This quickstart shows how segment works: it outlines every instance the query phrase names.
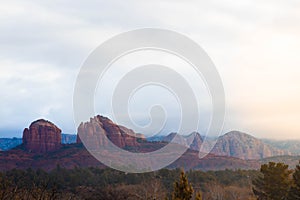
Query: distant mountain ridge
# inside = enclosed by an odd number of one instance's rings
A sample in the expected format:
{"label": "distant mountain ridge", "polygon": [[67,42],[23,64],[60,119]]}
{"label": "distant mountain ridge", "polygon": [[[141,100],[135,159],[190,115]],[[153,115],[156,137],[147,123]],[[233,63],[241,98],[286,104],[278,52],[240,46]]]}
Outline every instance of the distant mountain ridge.
{"label": "distant mountain ridge", "polygon": [[262,139],[263,142],[279,149],[285,150],[291,152],[292,155],[300,155],[300,140],[278,140],[266,139]]}
{"label": "distant mountain ridge", "polygon": [[[6,151],[12,149],[21,144],[22,144],[22,138],[18,138],[14,137],[15,138],[0,138],[0,151]],[[76,139],[77,135],[73,134],[62,134],[61,141],[62,144],[69,144],[76,143]]]}
{"label": "distant mountain ridge", "polygon": [[21,144],[22,144],[22,138],[18,138],[14,137],[15,138],[0,138],[0,151],[6,151],[11,149]]}
{"label": "distant mountain ridge", "polygon": [[[219,137],[215,140],[209,138],[204,142],[203,138],[200,134],[195,132],[187,136],[178,137],[179,139],[172,141],[176,133],[172,133],[162,138],[162,141],[167,142],[171,142],[190,147],[190,149],[209,153],[214,154],[219,156],[223,156],[234,157],[246,160],[257,159],[261,159],[269,157],[287,155],[293,154],[290,151],[277,148],[271,145],[265,143],[261,140],[254,137],[248,134],[237,131],[231,131]],[[193,142],[190,138],[194,138]]]}
{"label": "distant mountain ridge", "polygon": [[[134,152],[151,152],[160,149],[166,145],[171,141],[178,144],[178,148],[182,148],[182,144],[190,148],[177,160],[166,168],[178,168],[182,167],[187,170],[191,169],[210,170],[233,169],[258,169],[261,163],[274,160],[283,162],[287,161],[293,166],[299,157],[295,156],[283,155],[290,153],[265,144],[263,141],[242,132],[233,131],[221,136],[216,141],[212,138],[204,138],[199,133],[195,132],[187,136],[182,136],[174,137],[177,133],[172,133],[153,142],[147,140],[140,134],[135,133],[130,129],[116,124],[106,117],[101,116],[97,116],[82,124],[77,128],[80,134],[74,135],[60,135],[60,129],[50,122],[46,120],[39,120],[32,123],[29,128],[25,129],[23,135],[23,143],[10,151],[0,151],[0,170],[6,170],[15,168],[20,169],[25,169],[29,167],[50,170],[56,167],[58,164],[66,168],[99,166],[104,168],[106,167],[94,158],[85,148],[78,136],[87,141],[90,140],[95,147],[99,146],[107,145],[108,141],[98,134],[105,134],[110,141],[124,150],[128,150]],[[199,150],[203,151],[212,149],[201,159],[199,159]],[[151,160],[144,158],[142,165],[148,165]],[[14,138],[13,140],[20,142],[20,139]],[[5,144],[10,144],[8,139]],[[75,142],[76,137],[76,144],[69,144]],[[57,138],[52,136],[58,135]],[[53,143],[55,148],[52,149]]]}
{"label": "distant mountain ridge", "polygon": [[[198,133],[194,132],[189,135],[176,137],[176,141],[172,141],[176,133],[171,133],[166,136],[155,136],[147,139],[147,141],[165,142],[166,143],[171,142],[186,146],[192,150],[200,151],[214,154],[220,156],[234,157],[246,160],[256,159],[260,159],[277,156],[288,155],[300,155],[300,141],[281,141],[262,139],[264,140],[258,139],[248,134],[237,131],[231,131],[217,138],[216,139],[202,136]],[[105,117],[97,116],[100,121],[100,126],[103,126],[104,131],[116,132],[116,134],[107,134],[114,143],[124,143],[125,141],[130,143],[130,138],[126,138],[123,142],[118,138],[123,130],[130,135],[134,134],[133,131],[122,126],[114,124],[112,121]],[[22,139],[18,138],[0,138],[0,151],[5,151],[14,148],[22,143]],[[61,144],[70,144],[75,143],[78,139],[78,135],[72,134],[61,134]],[[95,129],[95,118],[86,125],[85,129],[91,131],[89,130]],[[79,129],[83,128],[83,124]]]}
{"label": "distant mountain ridge", "polygon": [[[266,139],[258,139],[248,134],[237,131],[232,131],[219,137],[216,141],[211,138],[207,138],[205,146],[202,147],[202,151],[207,152],[211,149],[211,153],[222,156],[228,156],[235,157],[243,159],[259,159],[276,156],[287,155],[300,155],[300,141],[295,140],[285,141],[281,141]],[[174,142],[182,145],[189,146],[193,150],[199,151],[200,148],[203,143],[203,136],[195,132],[187,136],[181,136],[181,141]],[[6,151],[10,149],[14,148],[22,143],[22,138],[0,138],[0,151]],[[73,134],[61,134],[61,144],[69,144],[76,143],[77,135]],[[166,136],[159,136],[153,137],[148,140],[152,141],[157,141],[170,142],[174,136],[175,133],[172,133]],[[195,136],[195,141],[187,141],[194,136]],[[215,143],[215,145],[212,149],[212,147]]]}
{"label": "distant mountain ridge", "polygon": [[62,144],[71,144],[76,143],[76,141],[77,135],[75,134],[62,134],[61,137],[62,141],[61,139]]}
{"label": "distant mountain ridge", "polygon": [[[235,157],[243,159],[261,159],[269,157],[279,156],[286,155],[300,155],[300,141],[280,141],[265,139],[258,139],[248,134],[237,131],[232,131],[219,137],[216,141],[210,138],[207,139],[204,146],[202,147],[202,151],[212,153],[216,155],[222,156],[226,156]],[[181,136],[181,141],[174,141],[176,143],[187,146],[193,150],[199,151],[203,142],[203,136],[195,132],[187,136]],[[22,143],[22,138],[0,138],[0,151],[6,151],[10,149],[14,148]],[[76,143],[77,135],[73,134],[61,134],[61,144],[69,144]],[[175,133],[172,133],[166,136],[162,136],[154,137],[150,138],[150,141],[157,141],[170,142],[174,136]],[[194,141],[189,141],[193,136],[195,137]],[[211,145],[215,145],[213,149]]]}

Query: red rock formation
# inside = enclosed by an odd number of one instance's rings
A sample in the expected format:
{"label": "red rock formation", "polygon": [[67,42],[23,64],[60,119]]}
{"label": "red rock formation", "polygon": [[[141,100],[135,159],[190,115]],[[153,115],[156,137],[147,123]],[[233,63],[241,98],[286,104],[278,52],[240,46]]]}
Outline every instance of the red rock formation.
{"label": "red rock formation", "polygon": [[89,146],[93,146],[97,147],[99,145],[103,145],[103,146],[107,145],[106,142],[98,135],[101,133],[105,134],[105,135],[110,141],[116,145],[121,148],[123,148],[127,146],[138,146],[137,138],[136,135],[133,130],[127,128],[116,124],[113,122],[108,118],[99,115],[95,117],[90,119],[90,121],[85,123],[81,123],[78,129],[77,139],[77,143],[81,143],[81,139],[83,138],[83,140],[87,142]]}
{"label": "red rock formation", "polygon": [[[188,147],[193,150],[198,151],[201,149],[201,145],[203,144],[203,140],[201,136],[198,132],[194,132],[189,135],[185,136],[180,135],[176,133],[171,133],[163,138],[163,141],[168,143],[172,141],[172,143],[174,143],[182,145]],[[174,138],[177,134],[177,138],[174,139]]]}
{"label": "red rock formation", "polygon": [[60,149],[61,145],[61,130],[56,126],[52,123],[43,119],[41,119],[32,123],[29,128],[30,129],[26,128],[25,129],[23,133],[23,144],[26,150],[36,153],[43,153],[53,151]]}
{"label": "red rock formation", "polygon": [[277,156],[282,155],[291,155],[290,151],[281,150],[264,143],[263,141],[245,133],[237,131],[231,131],[219,137],[214,147],[211,152],[213,154],[223,156],[227,156],[234,157],[246,160],[257,159],[261,159],[269,157]]}

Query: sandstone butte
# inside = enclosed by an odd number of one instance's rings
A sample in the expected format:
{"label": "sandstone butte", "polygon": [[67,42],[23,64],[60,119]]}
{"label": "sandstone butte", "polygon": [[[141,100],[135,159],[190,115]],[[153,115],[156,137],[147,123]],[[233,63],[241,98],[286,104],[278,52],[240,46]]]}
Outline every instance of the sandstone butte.
{"label": "sandstone butte", "polygon": [[96,145],[94,146],[103,145],[103,146],[107,145],[107,141],[104,141],[100,135],[101,134],[102,134],[106,135],[109,140],[117,146],[121,148],[123,148],[127,146],[139,146],[138,140],[145,140],[145,137],[141,134],[137,134],[132,130],[120,125],[118,125],[111,121],[109,118],[98,115],[93,118],[91,118],[89,122],[81,123],[78,129],[77,139],[77,143],[81,143],[81,139],[89,144]]}
{"label": "sandstone butte", "polygon": [[43,119],[39,119],[39,120],[32,122],[29,128],[25,128],[23,132],[23,139],[22,137],[24,147],[27,151],[35,153],[42,153],[49,152],[57,150],[61,148],[61,130],[56,126],[52,123],[48,121]]}
{"label": "sandstone butte", "polygon": [[[98,137],[100,133],[104,133],[110,141],[119,147],[122,148],[129,146],[134,147],[140,146],[138,141],[145,141],[145,137],[141,134],[137,134],[132,130],[114,123],[108,118],[99,115],[91,118],[89,122],[82,123],[78,128],[77,143],[82,143],[80,138],[84,138],[84,141],[87,141],[95,143],[95,145],[107,145],[104,140]],[[62,147],[61,140],[61,130],[55,125],[51,122],[43,119],[39,119],[39,120],[32,122],[30,126],[23,131],[23,145],[26,151],[34,153],[44,153],[58,150]]]}

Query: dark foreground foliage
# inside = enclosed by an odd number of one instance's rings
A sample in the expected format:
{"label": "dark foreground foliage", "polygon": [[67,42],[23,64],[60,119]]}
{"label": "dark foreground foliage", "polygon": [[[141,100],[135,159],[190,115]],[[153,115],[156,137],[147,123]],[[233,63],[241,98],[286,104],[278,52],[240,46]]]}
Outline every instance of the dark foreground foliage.
{"label": "dark foreground foliage", "polygon": [[65,169],[57,166],[55,170],[48,172],[40,169],[36,170],[31,169],[23,170],[13,170],[0,173],[0,200],[52,200],[56,199],[91,200],[152,200],[156,199],[183,200],[246,200],[257,199],[262,200],[291,199],[295,200],[300,199],[300,166],[298,165],[295,170],[289,170],[287,165],[280,163],[270,163],[262,165],[260,171],[250,170],[238,170],[210,171],[206,172],[200,171],[192,171],[184,172],[179,169],[170,170],[164,169],[155,172],[139,174],[129,174],[111,169],[89,168],[83,168]]}
{"label": "dark foreground foliage", "polygon": [[295,170],[289,170],[288,165],[283,163],[279,163],[269,162],[270,163],[261,165],[260,173],[261,172],[260,176],[253,180],[253,191],[258,200],[300,200],[300,163],[297,165]]}
{"label": "dark foreground foliage", "polygon": [[[233,171],[229,170],[221,171],[211,171],[207,172],[199,171],[188,171],[183,175],[180,169],[169,170],[165,169],[150,173],[136,174],[130,174],[110,169],[88,168],[83,168],[65,169],[58,166],[54,171],[47,172],[40,169],[36,170],[31,169],[23,170],[13,170],[0,173],[0,199],[50,199],[76,199],[107,200],[130,199],[172,199],[172,195],[181,195],[173,189],[176,182],[180,183],[179,177],[188,179],[193,188],[193,192],[188,193],[193,199],[203,197],[203,199],[219,199],[220,195],[224,199],[242,199],[251,195],[251,179],[258,177],[259,172],[241,170]],[[177,188],[182,187],[178,183]]]}

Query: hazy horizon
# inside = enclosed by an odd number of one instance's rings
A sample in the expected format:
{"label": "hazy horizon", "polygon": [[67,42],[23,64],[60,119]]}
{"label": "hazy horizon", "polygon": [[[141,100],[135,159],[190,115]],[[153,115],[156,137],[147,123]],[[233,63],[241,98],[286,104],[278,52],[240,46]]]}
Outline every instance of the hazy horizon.
{"label": "hazy horizon", "polygon": [[[29,123],[28,126],[27,126],[22,129],[6,130],[1,130],[0,128],[0,133],[7,133],[5,134],[1,134],[1,136],[0,138],[14,138],[14,137],[18,138],[22,138],[22,136],[24,129],[29,127],[30,125]],[[285,141],[300,141],[300,139],[296,138],[288,139],[290,138],[284,139],[286,138],[274,138],[258,137],[251,133],[239,130],[229,130],[226,132],[222,132],[222,134],[220,136],[224,135],[230,132],[235,132],[235,131],[247,134],[254,137],[258,139],[264,140]],[[174,133],[172,131],[170,132],[166,132],[155,135],[153,135],[158,137],[161,136],[165,136],[169,134]],[[73,132],[66,132],[63,130],[62,129],[62,134],[77,135],[77,132],[71,133]],[[201,136],[213,138],[219,137],[215,135],[208,136],[210,135],[205,135],[204,133],[200,133]],[[183,135],[188,135],[194,133],[192,132],[190,133],[185,134]],[[31,121],[33,122],[40,119],[38,119]],[[117,125],[121,125],[123,124],[119,124]],[[58,126],[57,124],[54,125]],[[126,127],[129,128],[131,127]],[[153,136],[148,136],[151,137]],[[58,128],[60,128],[59,126]]]}

